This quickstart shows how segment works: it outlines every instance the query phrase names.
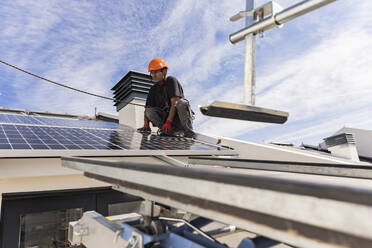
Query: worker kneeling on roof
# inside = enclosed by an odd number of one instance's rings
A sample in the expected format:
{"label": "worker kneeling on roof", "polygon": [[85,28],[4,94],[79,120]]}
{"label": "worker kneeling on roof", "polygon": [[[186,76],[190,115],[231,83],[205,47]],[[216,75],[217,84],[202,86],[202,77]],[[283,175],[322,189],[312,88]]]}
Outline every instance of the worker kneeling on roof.
{"label": "worker kneeling on roof", "polygon": [[178,80],[172,76],[167,76],[167,72],[168,68],[166,62],[160,58],[155,58],[149,63],[148,70],[155,84],[151,87],[146,101],[144,117],[144,126],[137,130],[141,132],[151,132],[149,122],[152,122],[154,126],[158,127],[161,135],[173,135],[182,134],[186,137],[194,137],[195,135],[192,125],[193,113],[187,99],[185,99],[182,87]]}

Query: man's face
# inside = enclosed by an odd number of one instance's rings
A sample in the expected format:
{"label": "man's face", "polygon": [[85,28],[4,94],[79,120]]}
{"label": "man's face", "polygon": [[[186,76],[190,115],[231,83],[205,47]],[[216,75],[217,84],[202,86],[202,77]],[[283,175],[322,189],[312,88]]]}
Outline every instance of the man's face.
{"label": "man's face", "polygon": [[157,83],[163,80],[164,76],[163,75],[164,71],[160,70],[155,70],[150,72],[152,77],[153,81]]}

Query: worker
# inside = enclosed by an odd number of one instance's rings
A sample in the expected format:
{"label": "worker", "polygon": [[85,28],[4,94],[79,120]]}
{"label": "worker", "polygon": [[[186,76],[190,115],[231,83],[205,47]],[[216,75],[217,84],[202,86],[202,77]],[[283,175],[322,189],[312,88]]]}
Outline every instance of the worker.
{"label": "worker", "polygon": [[155,84],[150,89],[147,97],[144,114],[144,126],[138,129],[139,132],[151,132],[149,124],[151,122],[155,126],[159,128],[160,135],[171,136],[178,134],[187,137],[195,138],[195,134],[193,130],[192,123],[194,115],[187,99],[185,99],[182,87],[178,80],[172,76],[167,76],[168,67],[165,61],[160,58],[155,58],[148,64],[148,70]]}

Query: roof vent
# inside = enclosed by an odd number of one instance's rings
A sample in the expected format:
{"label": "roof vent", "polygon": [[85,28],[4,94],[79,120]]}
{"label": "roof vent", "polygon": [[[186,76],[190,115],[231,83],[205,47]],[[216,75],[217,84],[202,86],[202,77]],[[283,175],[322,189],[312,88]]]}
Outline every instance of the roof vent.
{"label": "roof vent", "polygon": [[154,83],[151,78],[150,75],[132,71],[129,71],[112,89],[114,92],[115,105],[119,114],[119,123],[131,126],[136,127],[143,125],[143,121],[144,107],[146,100],[148,94],[151,87]]}
{"label": "roof vent", "polygon": [[137,98],[142,99],[146,99],[148,94],[149,90],[154,83],[151,78],[150,75],[132,71],[130,71],[112,88],[114,96],[115,102],[114,106],[116,106],[118,112],[119,111],[134,99]]}
{"label": "roof vent", "polygon": [[349,159],[355,161],[359,161],[359,158],[354,137],[353,134],[347,133],[340,133],[342,134],[335,135],[324,139],[325,141],[326,146],[333,156]]}

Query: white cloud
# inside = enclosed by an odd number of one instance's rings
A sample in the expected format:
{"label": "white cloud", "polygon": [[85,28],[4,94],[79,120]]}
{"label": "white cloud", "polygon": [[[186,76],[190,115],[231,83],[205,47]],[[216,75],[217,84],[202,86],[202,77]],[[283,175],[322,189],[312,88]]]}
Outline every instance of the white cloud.
{"label": "white cloud", "polygon": [[[365,52],[372,49],[372,34],[363,28],[364,23],[370,23],[371,17],[364,15],[365,19],[361,17],[357,23],[354,18],[346,19],[345,23],[331,27],[328,34],[321,39],[315,46],[303,48],[301,54],[289,58],[285,56],[283,60],[277,59],[265,67],[257,77],[257,105],[285,110],[290,112],[289,122],[280,130],[287,134],[279,135],[273,134],[270,139],[281,141],[299,141],[305,139],[314,141],[314,138],[336,130],[345,123],[356,126],[364,119],[368,119],[371,114],[370,108],[372,101],[367,92],[371,91],[369,85],[372,74],[369,69],[372,65],[372,59]],[[249,133],[266,132],[270,125],[256,124],[245,125],[222,119],[214,119],[210,123],[201,125],[202,130],[211,134],[216,134],[239,137],[244,136],[249,138]],[[315,119],[320,122],[315,126],[311,126]],[[294,125],[301,130],[292,131]],[[261,91],[268,87],[269,91]],[[213,126],[220,127],[216,131]],[[312,31],[316,33],[316,27]],[[309,124],[303,126],[304,122]]]}
{"label": "white cloud", "polygon": [[[195,111],[198,105],[216,100],[241,103],[243,99],[243,64],[244,44],[231,45],[227,36],[244,26],[244,20],[232,24],[227,18],[245,8],[243,1],[195,1],[181,0],[173,3],[159,1],[153,3],[123,0],[103,4],[98,1],[60,1],[38,2],[5,0],[0,7],[0,34],[2,38],[0,42],[6,60],[56,81],[97,94],[111,96],[110,88],[129,70],[146,71],[148,60],[158,56],[165,58],[170,68],[170,73],[178,77]],[[291,112],[288,124],[279,127],[268,124],[253,123],[206,117],[197,112],[196,127],[203,132],[225,136],[250,138],[261,133],[267,139],[283,140],[312,139],[324,133],[315,130],[335,130],[347,120],[354,118],[360,123],[368,123],[368,110],[371,105],[369,81],[371,74],[372,59],[368,55],[372,42],[371,16],[368,10],[372,7],[371,1],[361,1],[358,5],[345,1],[339,1],[287,24],[281,29],[268,31],[263,39],[257,39],[257,105]],[[6,70],[7,77],[12,74],[11,88],[16,92],[10,105],[23,108],[86,114],[92,114],[96,105],[100,111],[115,112],[111,102],[69,91],[16,72]],[[288,0],[280,0],[280,4],[286,8],[296,2]],[[259,0],[257,6],[267,1]]]}

